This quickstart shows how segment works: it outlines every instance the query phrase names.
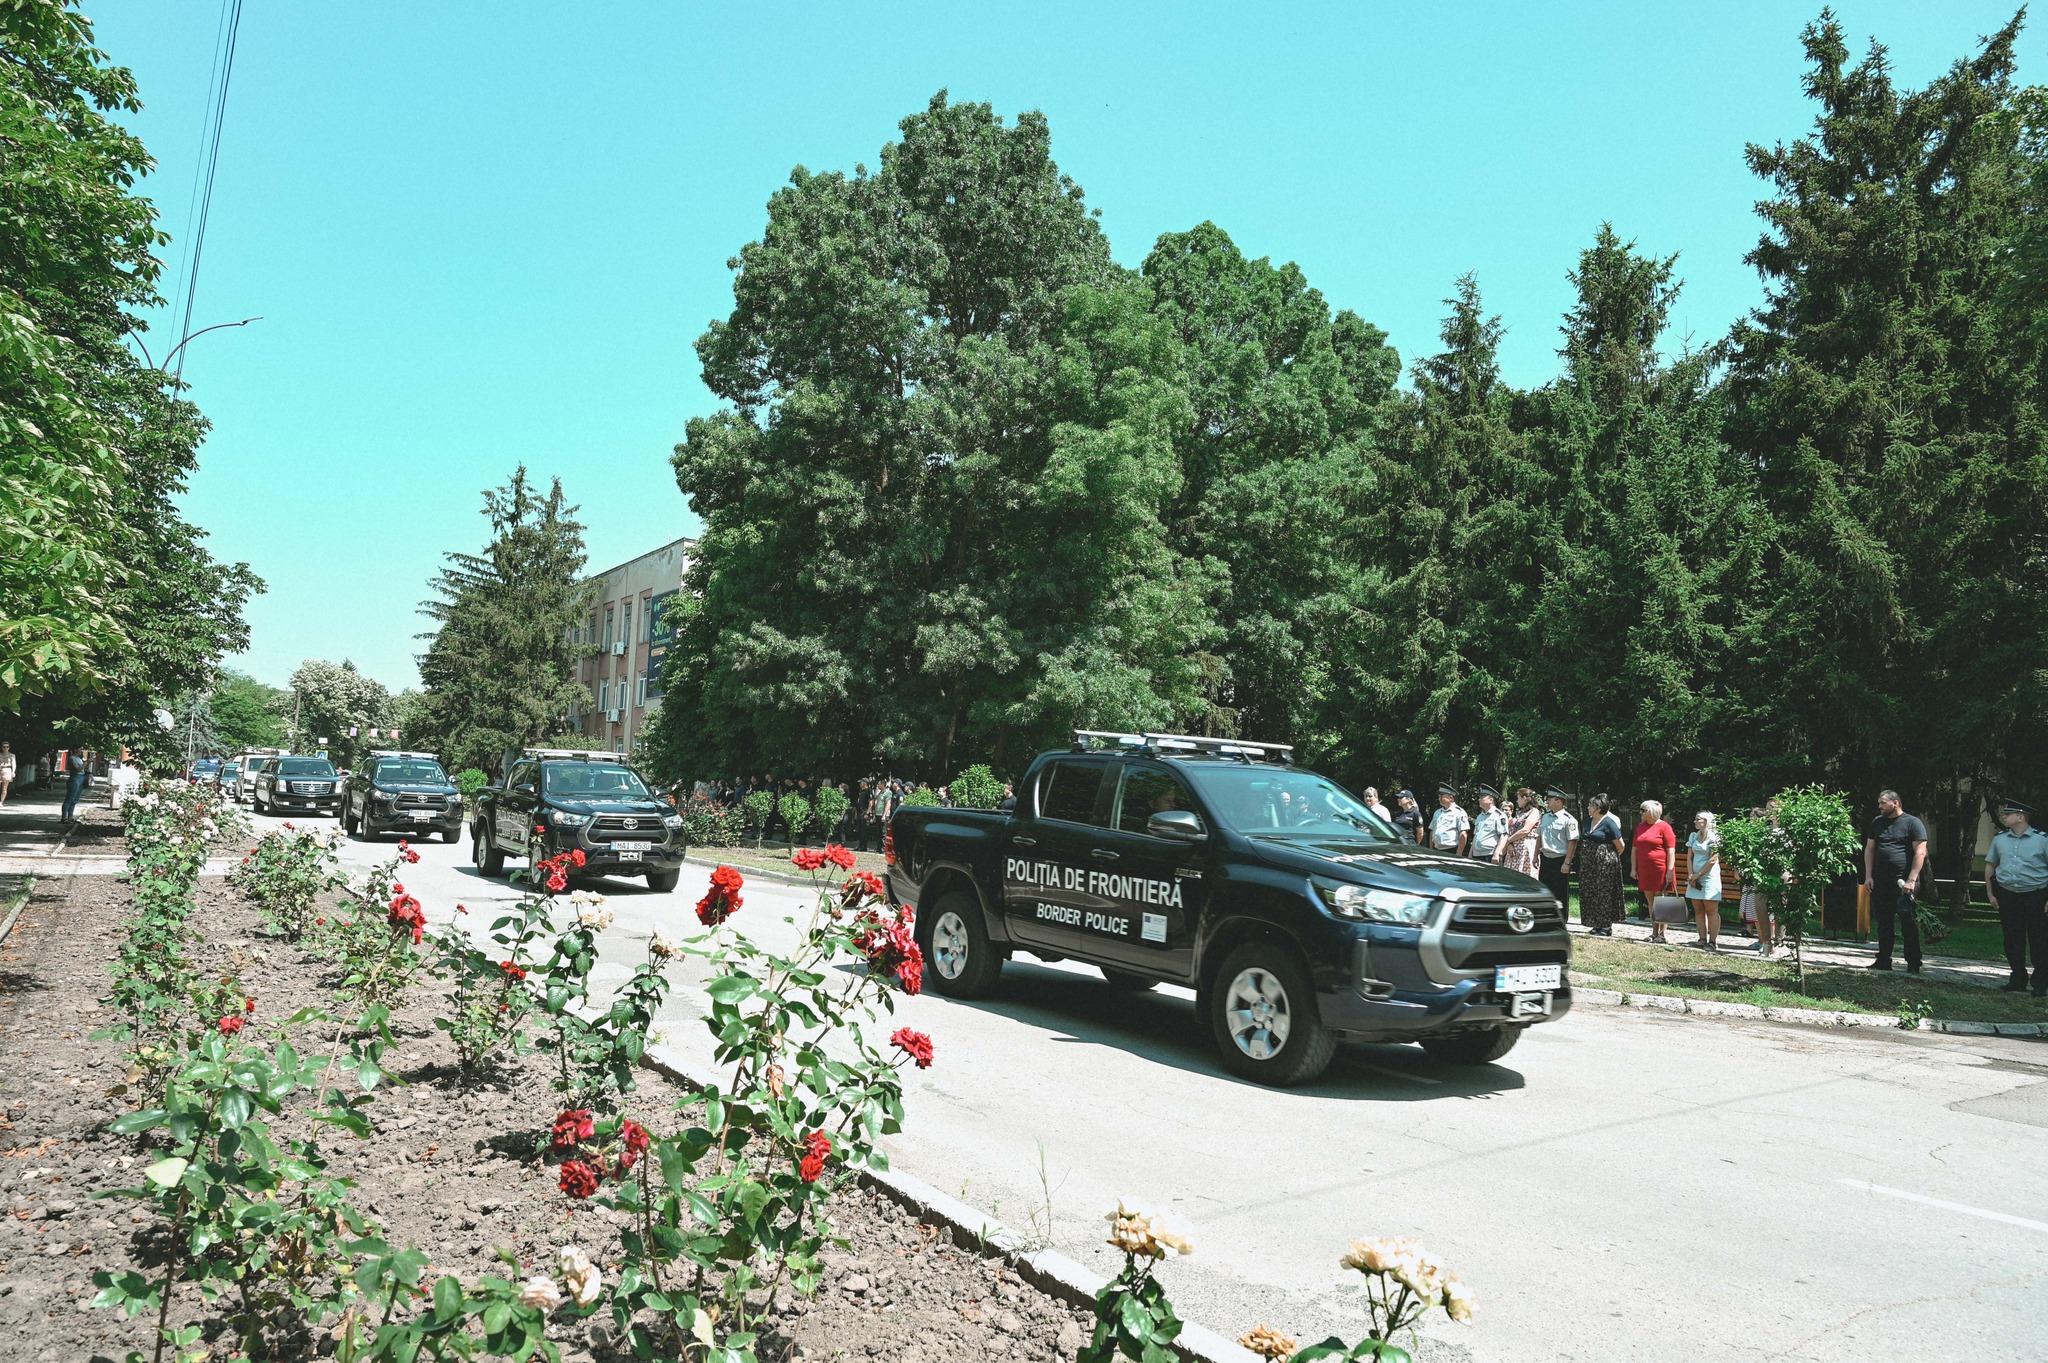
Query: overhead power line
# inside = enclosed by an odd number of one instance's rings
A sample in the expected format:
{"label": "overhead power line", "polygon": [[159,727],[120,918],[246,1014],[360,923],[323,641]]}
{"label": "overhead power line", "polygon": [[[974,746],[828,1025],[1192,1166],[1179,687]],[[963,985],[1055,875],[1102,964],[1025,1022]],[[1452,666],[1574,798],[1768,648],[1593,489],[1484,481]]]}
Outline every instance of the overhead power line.
{"label": "overhead power line", "polygon": [[173,352],[178,355],[175,374],[181,380],[184,364],[183,343],[190,338],[200,270],[217,171],[225,110],[232,79],[243,0],[223,0],[222,16],[217,25],[215,56],[206,120],[202,127],[201,154],[196,166],[193,200],[188,206],[186,254],[179,340]]}

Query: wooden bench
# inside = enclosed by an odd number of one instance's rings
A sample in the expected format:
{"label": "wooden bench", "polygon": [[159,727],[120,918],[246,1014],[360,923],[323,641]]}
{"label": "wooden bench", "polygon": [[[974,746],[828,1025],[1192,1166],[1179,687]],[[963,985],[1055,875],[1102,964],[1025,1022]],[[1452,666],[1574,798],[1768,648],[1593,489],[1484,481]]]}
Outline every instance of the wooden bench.
{"label": "wooden bench", "polygon": [[[1870,937],[1872,926],[1869,886],[1859,884],[1857,888],[1857,931],[1860,936]],[[1724,903],[1733,902],[1739,906],[1742,893],[1742,882],[1732,874],[1724,858],[1721,868],[1722,890],[1721,899]],[[1690,852],[1681,848],[1676,855],[1676,882],[1679,888],[1679,893],[1683,894],[1690,872]]]}

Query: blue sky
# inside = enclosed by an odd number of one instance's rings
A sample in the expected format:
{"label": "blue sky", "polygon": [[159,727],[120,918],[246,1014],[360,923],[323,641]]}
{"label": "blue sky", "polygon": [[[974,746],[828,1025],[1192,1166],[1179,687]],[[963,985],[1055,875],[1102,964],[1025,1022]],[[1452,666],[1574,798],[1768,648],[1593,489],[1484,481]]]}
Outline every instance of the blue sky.
{"label": "blue sky", "polygon": [[[193,325],[262,315],[263,322],[195,340],[185,374],[214,428],[187,502],[220,557],[248,560],[270,587],[250,608],[252,646],[235,665],[280,684],[304,657],[348,658],[395,689],[415,682],[417,606],[445,551],[481,544],[480,493],[522,461],[581,503],[594,569],[695,531],[667,461],[688,417],[710,410],[691,342],[731,305],[727,259],[762,227],[766,199],[796,165],[847,169],[866,160],[935,92],[1048,115],[1060,166],[1084,186],[1122,262],[1138,264],[1158,234],[1214,219],[1250,254],[1297,261],[1330,301],[1384,326],[1407,359],[1429,351],[1454,278],[1470,269],[1508,328],[1503,364],[1517,384],[1550,378],[1568,270],[1603,218],[1650,250],[1681,253],[1676,333],[1705,344],[1758,299],[1744,255],[1758,234],[1743,144],[1799,136],[1810,124],[1797,36],[1816,4],[1065,4],[306,4],[247,0]],[[174,235],[185,227],[218,13],[211,0],[86,0],[103,48],[136,72],[147,109],[134,120],[160,165],[145,187]],[[1846,2],[1836,6],[1858,49],[1873,35],[1889,46],[1901,81],[1924,83],[2011,15],[2014,4]],[[2040,79],[2038,28],[2024,40],[2022,78]]]}

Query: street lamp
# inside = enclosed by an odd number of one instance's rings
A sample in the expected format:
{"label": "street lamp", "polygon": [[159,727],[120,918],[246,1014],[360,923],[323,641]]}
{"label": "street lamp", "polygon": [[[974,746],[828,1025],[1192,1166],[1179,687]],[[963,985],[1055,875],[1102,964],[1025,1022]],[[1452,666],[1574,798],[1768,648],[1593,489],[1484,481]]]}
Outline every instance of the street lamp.
{"label": "street lamp", "polygon": [[238,321],[212,325],[185,336],[167,353],[165,360],[161,365],[154,361],[140,335],[131,329],[127,334],[135,341],[152,368],[167,372],[173,359],[192,340],[213,330],[245,326],[255,321],[264,320],[260,315]]}

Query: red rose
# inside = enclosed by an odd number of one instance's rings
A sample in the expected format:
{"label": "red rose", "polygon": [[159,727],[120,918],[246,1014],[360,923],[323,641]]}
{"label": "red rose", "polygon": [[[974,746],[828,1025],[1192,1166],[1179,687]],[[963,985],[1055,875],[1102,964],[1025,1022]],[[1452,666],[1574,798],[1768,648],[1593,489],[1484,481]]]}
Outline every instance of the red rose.
{"label": "red rose", "polygon": [[623,1148],[619,1160],[620,1174],[628,1172],[647,1150],[651,1141],[650,1133],[636,1122],[628,1119],[623,1122],[621,1130]]}
{"label": "red rose", "polygon": [[536,835],[544,836],[547,830],[545,825],[536,825],[533,830]]}
{"label": "red rose", "polygon": [[252,997],[246,997],[244,1001],[244,1009],[245,1013],[253,1013],[256,1007],[256,1000]]}
{"label": "red rose", "polygon": [[907,993],[913,995],[920,993],[923,961],[921,950],[914,939],[911,913],[907,909],[889,917],[873,909],[863,913],[856,925],[854,944],[867,956],[870,974],[894,981]]}
{"label": "red rose", "polygon": [[221,1033],[227,1036],[234,1036],[242,1030],[245,1024],[244,1017],[237,1015],[222,1016],[218,1021],[218,1026]]}
{"label": "red rose", "polygon": [[709,890],[695,908],[701,923],[708,927],[717,927],[741,907],[742,899],[738,892],[744,884],[741,872],[730,866],[720,866],[711,874]]}
{"label": "red rose", "polygon": [[818,870],[825,864],[826,858],[825,854],[815,849],[805,848],[793,853],[792,862],[799,870],[810,872]]}
{"label": "red rose", "polygon": [[467,915],[468,911],[464,905],[458,904],[456,907],[456,913],[459,915]]}
{"label": "red rose", "polygon": [[560,1166],[559,1186],[564,1193],[575,1198],[589,1198],[598,1191],[600,1184],[599,1172],[590,1164],[581,1160],[568,1160]]}
{"label": "red rose", "polygon": [[413,943],[418,944],[422,937],[424,926],[424,916],[421,904],[416,898],[403,893],[402,888],[400,893],[392,900],[387,919],[394,928],[410,929]]}
{"label": "red rose", "polygon": [[930,1068],[934,1054],[934,1046],[929,1036],[906,1027],[897,1029],[891,1036],[891,1043],[912,1058],[920,1069]]}
{"label": "red rose", "polygon": [[824,859],[842,870],[852,870],[856,863],[855,855],[842,845],[830,844],[824,850]]}
{"label": "red rose", "polygon": [[570,861],[575,867],[580,868],[586,864],[587,860],[586,853],[582,849],[578,848],[570,851],[568,855]]}
{"label": "red rose", "polygon": [[413,864],[419,861],[419,855],[416,851],[409,849],[401,849],[401,855],[408,864]]}
{"label": "red rose", "polygon": [[833,1141],[827,1133],[813,1132],[805,1137],[804,1153],[798,1163],[798,1172],[803,1181],[814,1184],[824,1172],[825,1163],[833,1149]]}
{"label": "red rose", "polygon": [[880,877],[871,872],[857,871],[842,884],[842,908],[857,908],[867,899],[882,900],[886,898],[886,890]]}
{"label": "red rose", "polygon": [[573,1109],[561,1111],[554,1120],[552,1131],[552,1148],[559,1150],[570,1148],[581,1141],[590,1139],[594,1134],[593,1112],[588,1109]]}
{"label": "red rose", "polygon": [[558,893],[566,889],[568,882],[566,876],[558,871],[549,875],[546,882],[547,887],[550,892]]}
{"label": "red rose", "polygon": [[508,960],[500,963],[500,970],[516,981],[525,979],[528,973],[525,969]]}

